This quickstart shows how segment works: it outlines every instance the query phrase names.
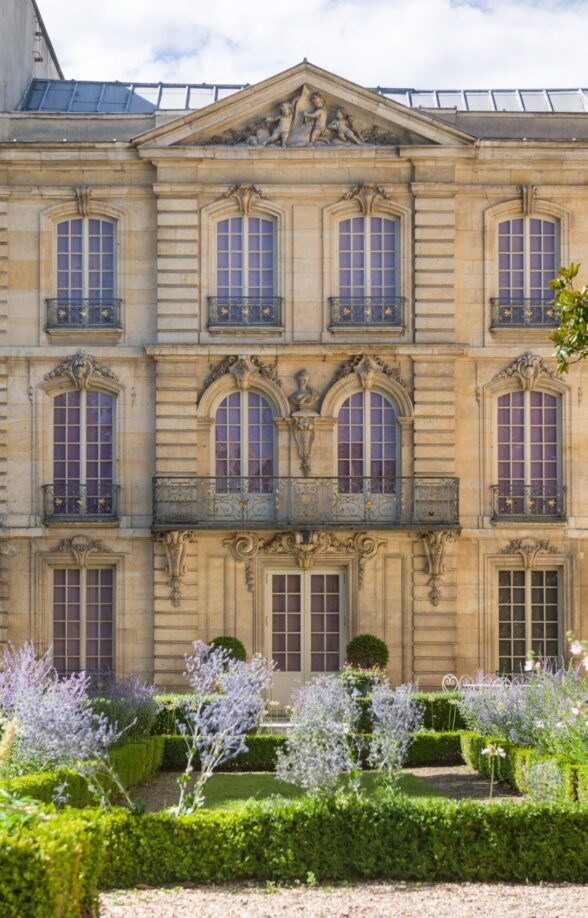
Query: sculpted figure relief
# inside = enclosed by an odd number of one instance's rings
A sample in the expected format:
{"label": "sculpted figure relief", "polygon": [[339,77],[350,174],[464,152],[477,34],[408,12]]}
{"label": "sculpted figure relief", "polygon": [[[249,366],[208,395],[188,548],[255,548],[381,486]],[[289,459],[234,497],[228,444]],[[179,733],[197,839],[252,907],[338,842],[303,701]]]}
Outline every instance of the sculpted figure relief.
{"label": "sculpted figure relief", "polygon": [[295,378],[298,384],[299,388],[289,396],[289,401],[292,407],[292,411],[295,412],[305,409],[315,410],[320,398],[320,393],[309,385],[310,376],[307,370],[301,370],[296,374]]}
{"label": "sculpted figure relief", "polygon": [[283,102],[280,106],[280,112],[279,116],[265,118],[267,126],[275,125],[271,135],[264,141],[263,146],[275,143],[280,143],[282,147],[286,147],[289,136],[294,115],[294,106],[289,102]]}
{"label": "sculpted figure relief", "polygon": [[309,141],[311,145],[324,138],[328,117],[325,100],[321,94],[317,92],[312,94],[310,100],[315,109],[304,113],[304,119],[305,123],[311,123],[312,125]]}
{"label": "sculpted figure relief", "polygon": [[329,129],[335,132],[335,137],[342,143],[351,142],[357,144],[361,144],[362,142],[358,135],[354,132],[350,118],[343,108],[337,108],[335,118],[328,125]]}

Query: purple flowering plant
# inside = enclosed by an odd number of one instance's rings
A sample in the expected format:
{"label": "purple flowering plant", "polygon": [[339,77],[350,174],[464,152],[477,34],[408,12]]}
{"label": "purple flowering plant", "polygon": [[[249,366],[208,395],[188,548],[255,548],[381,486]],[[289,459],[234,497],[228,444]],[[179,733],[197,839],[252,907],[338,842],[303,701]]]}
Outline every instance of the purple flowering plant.
{"label": "purple flowering plant", "polygon": [[410,746],[413,741],[413,735],[420,727],[423,715],[423,708],[414,699],[414,685],[405,684],[393,689],[387,679],[373,687],[371,697],[371,710],[373,727],[368,761],[371,766],[380,771],[385,787],[389,790],[396,789],[401,768],[405,764]]}

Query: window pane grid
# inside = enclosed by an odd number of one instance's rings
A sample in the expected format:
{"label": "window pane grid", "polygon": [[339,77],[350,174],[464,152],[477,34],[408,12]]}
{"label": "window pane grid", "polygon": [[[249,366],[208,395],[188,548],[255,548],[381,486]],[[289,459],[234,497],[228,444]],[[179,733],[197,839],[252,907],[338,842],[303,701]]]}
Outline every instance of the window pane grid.
{"label": "window pane grid", "polygon": [[53,665],[62,676],[83,670],[93,673],[103,673],[112,672],[114,668],[114,568],[80,570],[76,568],[55,568],[53,572]]}
{"label": "window pane grid", "polygon": [[340,664],[340,595],[339,576],[335,574],[312,574],[310,579],[311,623],[311,672],[315,673],[328,672],[338,672]]}
{"label": "window pane grid", "polygon": [[354,394],[344,401],[339,411],[337,425],[338,447],[338,486],[341,493],[362,493],[367,486],[371,493],[394,493],[396,489],[396,480],[398,473],[398,425],[395,411],[390,401],[379,393],[362,391]]}
{"label": "window pane grid", "polygon": [[106,393],[90,390],[84,392],[72,391],[61,394],[54,399],[53,420],[53,464],[54,512],[66,514],[86,513],[93,514],[109,514],[113,512],[114,458],[114,397]]}
{"label": "window pane grid", "polygon": [[[103,305],[112,305],[115,295],[115,224],[108,220],[75,218],[57,224],[56,285],[57,300],[62,302],[64,307],[77,307],[79,311],[78,320],[88,320],[89,324],[103,324],[104,316],[99,312]],[[71,319],[72,313],[66,315]]]}
{"label": "window pane grid", "polygon": [[498,630],[499,672],[517,674],[524,670],[526,660],[530,652],[540,659],[557,659],[560,652],[560,602],[559,575],[557,570],[501,570],[498,574]]}
{"label": "window pane grid", "polygon": [[275,265],[274,260],[275,238],[275,221],[256,217],[239,217],[224,218],[217,225],[217,297],[224,300],[233,297],[273,297],[275,289]]}
{"label": "window pane grid", "polygon": [[[373,297],[382,301],[394,299],[398,296],[398,220],[379,217],[354,217],[340,221],[338,231],[339,257],[339,298],[356,298]],[[380,304],[371,304],[373,321],[383,321],[383,316],[380,311],[384,308],[384,301]]]}
{"label": "window pane grid", "polygon": [[533,319],[533,311],[554,297],[549,282],[557,273],[559,241],[556,222],[532,217],[520,217],[501,222],[498,227],[498,290],[501,309],[508,309],[508,314],[504,316],[510,324],[524,324]]}
{"label": "window pane grid", "polygon": [[88,569],[87,574],[86,601],[86,656],[85,667],[88,672],[102,673],[113,672],[113,627],[114,573],[112,568],[105,569]]}
{"label": "window pane grid", "polygon": [[272,579],[272,656],[279,670],[283,672],[302,672],[302,578],[300,574],[273,574]]}
{"label": "window pane grid", "polygon": [[53,576],[53,662],[57,671],[63,675],[78,671],[82,668],[81,641],[81,571],[77,569],[54,569]]}
{"label": "window pane grid", "polygon": [[232,393],[223,400],[217,409],[215,421],[215,464],[216,490],[220,493],[239,493],[245,484],[247,493],[272,493],[274,470],[274,431],[273,412],[267,400],[257,393],[249,391]]}

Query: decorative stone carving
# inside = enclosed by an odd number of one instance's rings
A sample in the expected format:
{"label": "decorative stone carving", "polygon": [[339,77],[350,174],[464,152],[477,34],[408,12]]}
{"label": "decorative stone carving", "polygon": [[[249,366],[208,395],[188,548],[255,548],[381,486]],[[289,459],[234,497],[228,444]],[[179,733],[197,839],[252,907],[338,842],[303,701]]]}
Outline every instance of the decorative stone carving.
{"label": "decorative stone carving", "polygon": [[315,435],[316,421],[318,414],[315,409],[320,401],[320,393],[309,385],[309,373],[305,370],[300,370],[295,377],[299,388],[288,397],[292,409],[293,429],[294,436],[301,462],[301,469],[305,477],[309,476],[311,471],[310,458]]}
{"label": "decorative stone carving", "polygon": [[521,201],[523,214],[527,216],[531,215],[534,211],[535,200],[538,189],[537,186],[531,185],[520,185]]}
{"label": "decorative stone carving", "polygon": [[91,208],[92,188],[85,186],[75,188],[75,192],[79,216],[83,217],[88,217],[91,213]]}
{"label": "decorative stone carving", "polygon": [[358,355],[345,362],[336,372],[333,379],[333,383],[356,371],[360,379],[364,388],[371,388],[374,380],[379,373],[383,373],[386,376],[395,380],[406,389],[407,387],[406,383],[402,377],[398,368],[387,365],[381,358],[375,355]]}
{"label": "decorative stone carving", "polygon": [[252,379],[259,371],[250,358],[245,357],[239,358],[230,366],[229,371],[234,378],[238,386],[242,390],[248,390]]}
{"label": "decorative stone carving", "polygon": [[84,535],[80,534],[72,537],[63,539],[54,547],[53,551],[61,553],[72,553],[76,564],[81,568],[86,567],[88,556],[93,553],[106,552],[111,551],[104,543],[99,540],[92,539]]}
{"label": "decorative stone carving", "polygon": [[546,365],[543,359],[538,355],[527,352],[518,357],[504,369],[494,376],[492,382],[494,383],[505,379],[518,378],[522,388],[527,391],[533,390],[538,380],[543,376],[553,378],[555,374]]}
{"label": "decorative stone carving", "polygon": [[246,215],[251,212],[254,201],[262,199],[267,200],[266,196],[257,186],[249,184],[236,184],[229,187],[226,192],[221,195],[219,200],[226,199],[233,197],[237,200],[241,213]]}
{"label": "decorative stone carving", "polygon": [[68,377],[76,388],[83,390],[87,389],[93,377],[97,377],[114,381],[118,383],[119,379],[112,371],[98,362],[94,356],[81,350],[69,356],[43,377],[47,381],[64,376]]}
{"label": "decorative stone carving", "polygon": [[540,540],[529,538],[519,538],[510,540],[506,546],[500,550],[500,555],[513,555],[520,554],[526,569],[533,569],[537,555],[541,553],[557,553],[558,549],[548,540]]}
{"label": "decorative stone carving", "polygon": [[[223,360],[213,368],[206,378],[203,385],[203,390],[205,390],[213,383],[220,378],[228,373],[232,372],[239,384],[239,375],[245,378],[250,382],[251,376],[247,377],[247,373],[259,373],[260,376],[270,380],[280,387],[282,385],[277,372],[277,364],[267,364],[260,358],[256,356],[247,357],[232,355]],[[233,366],[240,363],[240,366],[233,370]]]}
{"label": "decorative stone carving", "polygon": [[387,200],[389,196],[383,186],[372,184],[374,183],[363,183],[354,186],[342,196],[342,200],[356,200],[360,206],[364,215],[369,215],[373,212],[375,203],[378,198]]}
{"label": "decorative stone carving", "polygon": [[416,142],[417,138],[411,138],[408,131],[399,130],[397,135],[373,125],[360,130],[355,126],[348,111],[338,102],[330,105],[322,93],[305,84],[297,95],[289,99],[282,100],[274,111],[240,129],[232,128],[210,138],[209,144],[245,145],[260,147],[276,145],[283,149],[287,147],[371,145],[395,145],[408,142]]}
{"label": "decorative stone carving", "polygon": [[429,584],[431,588],[429,594],[430,602],[434,607],[438,606],[441,598],[441,588],[445,571],[445,553],[447,544],[455,540],[456,533],[449,530],[432,530],[418,533],[423,543],[426,555],[427,567],[426,571],[429,576]]}
{"label": "decorative stone carving", "polygon": [[174,607],[180,606],[182,597],[183,580],[187,572],[186,562],[187,546],[191,542],[193,534],[190,530],[172,531],[159,534],[156,539],[163,544],[165,550],[167,570],[170,587],[170,599]]}
{"label": "decorative stone carving", "polygon": [[234,558],[245,565],[245,576],[247,589],[253,593],[255,581],[255,561],[260,555],[293,554],[301,570],[311,570],[318,556],[330,552],[336,552],[355,555],[358,566],[358,584],[361,589],[363,583],[367,561],[374,557],[385,540],[379,539],[365,532],[359,532],[347,539],[341,540],[331,533],[314,531],[280,533],[269,539],[265,539],[252,532],[238,532],[231,538],[224,541],[224,545],[230,548]]}

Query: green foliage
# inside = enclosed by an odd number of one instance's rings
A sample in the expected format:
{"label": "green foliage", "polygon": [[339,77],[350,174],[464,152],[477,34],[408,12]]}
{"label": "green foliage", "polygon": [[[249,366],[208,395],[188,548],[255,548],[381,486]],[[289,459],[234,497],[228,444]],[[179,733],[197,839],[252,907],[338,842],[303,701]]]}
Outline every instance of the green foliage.
{"label": "green foliage", "polygon": [[239,660],[245,662],[246,660],[246,651],[245,647],[241,641],[235,637],[229,636],[220,636],[211,640],[209,644],[215,647],[219,647],[227,651],[233,659]]}
{"label": "green foliage", "polygon": [[[427,730],[444,731],[450,732],[466,728],[458,706],[454,703],[460,697],[459,693],[415,692],[413,698],[423,711],[422,728]],[[361,711],[358,728],[360,732],[371,732],[372,727],[371,716],[371,700],[369,696],[356,699]]]}
{"label": "green foliage", "polygon": [[187,693],[167,693],[156,695],[154,698],[157,708],[157,713],[151,733],[155,735],[173,735],[178,733],[178,723],[185,722],[185,714],[191,703],[191,695]]}
{"label": "green foliage", "polygon": [[376,796],[359,800],[350,796],[328,800],[273,801],[253,803],[231,810],[201,810],[189,816],[176,818],[164,813],[136,816],[125,810],[106,814],[100,820],[105,836],[106,859],[100,885],[107,888],[187,882],[216,883],[239,880],[290,882],[303,881],[311,872],[319,882],[364,879],[419,881],[588,882],[588,847],[582,842],[588,831],[588,806],[491,804],[472,801],[414,800]]}
{"label": "green foliage", "polygon": [[70,811],[62,814],[43,815],[34,825],[10,833],[0,829],[0,914],[5,918],[50,918],[57,916],[64,918],[87,918],[98,915],[97,882],[102,865],[102,836],[98,825],[89,823],[81,816]]}
{"label": "green foliage", "polygon": [[436,733],[418,732],[413,735],[413,741],[408,751],[407,767],[412,767],[430,765],[460,765],[464,763],[461,753],[461,734],[457,732],[440,732]]}
{"label": "green foliage", "polygon": [[384,669],[388,661],[389,655],[388,649],[384,641],[371,634],[360,634],[348,642],[346,650],[346,661],[353,666],[369,669],[376,667]]}
{"label": "green foliage", "polygon": [[[83,807],[93,805],[95,801],[84,777],[69,769],[60,769],[55,771],[27,775],[10,780],[3,785],[11,793],[46,803],[51,803],[56,788],[65,784],[69,805],[73,807]],[[110,761],[121,782],[127,789],[146,782],[158,771],[162,764],[164,751],[164,737],[148,737],[143,740],[129,743],[110,749]],[[104,777],[100,781],[107,791],[113,789]]]}
{"label": "green foliage", "polygon": [[567,372],[570,364],[585,358],[588,354],[588,286],[584,285],[580,290],[574,289],[573,282],[579,271],[581,265],[572,263],[568,268],[561,267],[557,278],[550,282],[552,288],[556,291],[555,298],[555,305],[560,323],[559,328],[550,336],[556,345],[555,354],[559,372]]}
{"label": "green foliage", "polygon": [[588,804],[588,765],[576,766],[576,790],[577,798],[579,803]]}

